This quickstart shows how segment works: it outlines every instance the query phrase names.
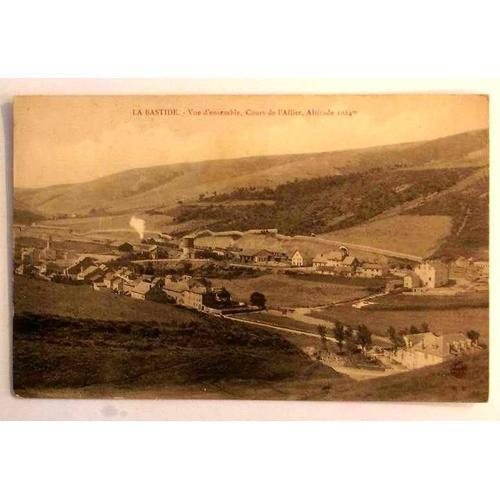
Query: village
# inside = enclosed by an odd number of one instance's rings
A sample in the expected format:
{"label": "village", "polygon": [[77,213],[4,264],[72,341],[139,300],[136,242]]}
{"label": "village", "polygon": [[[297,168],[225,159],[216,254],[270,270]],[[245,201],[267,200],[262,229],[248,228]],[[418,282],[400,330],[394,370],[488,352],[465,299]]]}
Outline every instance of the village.
{"label": "village", "polygon": [[[122,295],[137,300],[170,303],[206,314],[224,317],[230,320],[257,324],[279,329],[286,333],[314,335],[322,342],[319,349],[309,349],[308,354],[318,360],[339,369],[345,362],[327,346],[333,342],[341,352],[344,345],[363,358],[362,368],[374,367],[373,376],[387,374],[394,370],[409,370],[439,363],[479,347],[478,332],[434,334],[427,325],[389,332],[385,339],[372,335],[365,325],[350,326],[337,322],[328,337],[323,323],[315,322],[316,333],[306,333],[295,327],[285,327],[279,322],[274,324],[272,314],[282,314],[266,307],[266,296],[257,289],[245,301],[232,299],[231,290],[221,286],[216,286],[205,276],[192,276],[189,271],[193,265],[212,262],[229,268],[255,270],[283,275],[323,276],[340,277],[346,280],[361,278],[368,281],[383,280],[373,296],[388,295],[443,295],[460,293],[457,285],[488,287],[488,262],[462,258],[447,263],[437,259],[425,260],[416,264],[377,257],[372,260],[366,260],[354,254],[345,244],[331,251],[315,254],[297,248],[291,252],[263,249],[243,249],[232,243],[224,248],[197,244],[197,234],[185,235],[177,239],[161,232],[154,237],[142,238],[141,242],[109,241],[109,252],[105,254],[86,254],[55,248],[52,234],[44,236],[44,246],[16,246],[14,273],[40,280],[92,287],[96,292]],[[251,314],[267,310],[272,321],[266,324]],[[352,307],[360,309],[371,302],[364,300],[352,300]]]}

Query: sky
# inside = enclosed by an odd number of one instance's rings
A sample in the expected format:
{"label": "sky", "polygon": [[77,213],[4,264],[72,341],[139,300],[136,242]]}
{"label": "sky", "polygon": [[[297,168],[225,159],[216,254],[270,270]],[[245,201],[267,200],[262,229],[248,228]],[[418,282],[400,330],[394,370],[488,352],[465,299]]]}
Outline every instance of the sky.
{"label": "sky", "polygon": [[14,98],[14,187],[36,187],[89,181],[107,175],[134,168],[185,162],[253,156],[331,151],[426,140],[488,127],[488,100],[487,96],[440,94],[412,95],[391,95],[353,96],[347,95],[241,96],[23,96]]}

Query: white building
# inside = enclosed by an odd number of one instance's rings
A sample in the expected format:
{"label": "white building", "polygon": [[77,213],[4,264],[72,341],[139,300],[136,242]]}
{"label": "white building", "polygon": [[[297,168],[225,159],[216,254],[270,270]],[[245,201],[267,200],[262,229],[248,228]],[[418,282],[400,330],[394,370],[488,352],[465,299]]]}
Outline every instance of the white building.
{"label": "white building", "polygon": [[447,334],[439,335],[432,332],[424,332],[422,333],[403,335],[405,346],[390,353],[390,358],[400,363],[408,369],[415,369],[440,363],[469,351],[472,347],[472,341],[462,334]]}
{"label": "white building", "polygon": [[426,288],[437,288],[446,285],[449,280],[449,270],[447,265],[440,261],[426,261],[415,267],[413,271],[417,275],[421,282],[421,287]]}
{"label": "white building", "polygon": [[293,253],[291,257],[291,262],[292,266],[299,267],[310,266],[312,263],[312,259],[303,252],[297,249]]}

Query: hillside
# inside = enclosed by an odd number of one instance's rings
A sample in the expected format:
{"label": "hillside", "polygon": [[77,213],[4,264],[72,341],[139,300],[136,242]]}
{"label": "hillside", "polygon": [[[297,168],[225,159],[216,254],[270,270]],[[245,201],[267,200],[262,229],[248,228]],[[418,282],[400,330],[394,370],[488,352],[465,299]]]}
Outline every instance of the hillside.
{"label": "hillside", "polygon": [[15,394],[26,397],[116,397],[124,394],[129,397],[216,398],[244,398],[298,399],[312,397],[325,383],[342,377],[333,370],[311,359],[297,347],[274,332],[203,315],[167,304],[140,301],[103,292],[94,292],[88,287],[64,285],[17,278],[14,289],[15,309],[13,347],[13,373]]}
{"label": "hillside", "polygon": [[93,291],[86,287],[67,286],[16,278],[14,293],[16,312],[14,320],[13,355],[14,390],[20,397],[91,398],[125,397],[132,398],[280,399],[299,400],[429,401],[486,401],[488,396],[488,350],[466,358],[456,371],[454,361],[409,372],[358,382],[310,359],[301,349],[305,345],[317,345],[317,339],[288,334],[279,335],[273,331],[204,316],[183,309]]}
{"label": "hillside", "polygon": [[255,157],[166,165],[130,170],[81,184],[51,186],[38,189],[15,189],[14,195],[16,203],[21,203],[29,210],[48,214],[71,214],[86,215],[91,211],[96,214],[109,213],[117,214],[156,208],[170,208],[180,201],[193,200],[200,195],[231,191],[243,186],[274,187],[289,179],[307,179],[363,171],[374,167],[404,170],[411,167],[426,168],[480,166],[488,164],[488,130],[478,130],[429,141],[385,146],[363,149],[294,155]]}
{"label": "hillside", "polygon": [[[236,230],[246,230],[254,228],[277,228],[281,234],[290,235],[315,233],[319,234],[354,226],[367,221],[391,209],[425,197],[430,197],[448,189],[474,174],[478,169],[473,167],[457,169],[434,169],[423,172],[418,169],[386,169],[376,167],[366,171],[353,173],[340,176],[330,176],[304,180],[295,180],[264,191],[255,190],[254,195],[259,198],[264,196],[275,203],[271,205],[257,202],[253,205],[228,206],[219,203],[220,197],[205,198],[202,204],[185,204],[170,211],[176,223],[184,223],[191,220],[210,219],[216,221],[205,226],[215,231]],[[238,190],[224,197],[232,196],[235,198],[249,195]],[[215,202],[207,205],[208,200]]]}

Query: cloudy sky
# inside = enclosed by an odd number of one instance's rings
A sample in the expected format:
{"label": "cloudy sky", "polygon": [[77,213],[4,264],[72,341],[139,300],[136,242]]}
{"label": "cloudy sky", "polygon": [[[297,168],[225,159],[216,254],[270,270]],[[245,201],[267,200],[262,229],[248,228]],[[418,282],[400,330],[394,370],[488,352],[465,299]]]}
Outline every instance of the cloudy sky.
{"label": "cloudy sky", "polygon": [[[181,162],[263,155],[330,151],[432,139],[470,130],[488,127],[488,99],[483,96],[449,95],[414,95],[342,96],[75,96],[59,97],[53,96],[17,97],[14,106],[14,186],[19,187],[38,187],[56,184],[83,182],[128,169]],[[167,110],[176,109],[177,115],[149,115],[149,110]],[[234,114],[204,115],[205,110]],[[307,114],[309,109],[327,115]]]}

